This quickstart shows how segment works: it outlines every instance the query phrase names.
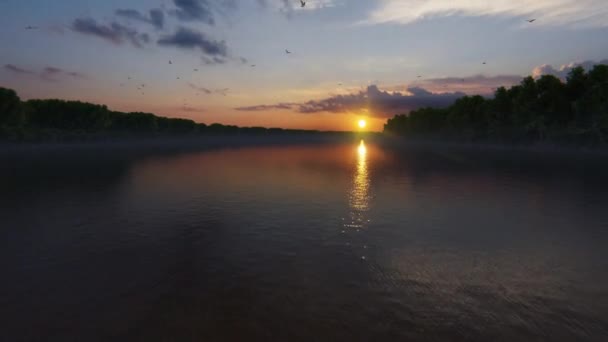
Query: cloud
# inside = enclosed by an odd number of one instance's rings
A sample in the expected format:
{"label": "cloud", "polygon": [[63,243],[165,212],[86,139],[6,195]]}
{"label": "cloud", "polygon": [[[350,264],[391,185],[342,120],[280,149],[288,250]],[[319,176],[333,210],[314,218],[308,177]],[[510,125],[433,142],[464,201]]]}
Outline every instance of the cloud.
{"label": "cloud", "polygon": [[211,89],[204,87],[198,86],[192,83],[188,83],[189,87],[199,92],[206,94],[206,95],[217,94],[221,95],[226,96],[229,90],[229,88],[217,89]]}
{"label": "cloud", "polygon": [[456,91],[468,94],[492,94],[496,88],[503,86],[507,87],[520,83],[523,77],[519,75],[500,75],[496,76],[474,75],[475,76],[463,77],[449,77],[428,79],[422,80],[417,83],[429,91],[441,93],[446,92],[452,92]]}
{"label": "cloud", "polygon": [[183,49],[188,49],[192,50],[197,49],[201,50],[206,56],[203,56],[213,62],[220,63],[224,63],[228,55],[228,50],[225,41],[219,41],[213,40],[205,35],[204,33],[181,27],[174,34],[165,36],[158,40],[158,44],[162,46],[171,46]]}
{"label": "cloud", "polygon": [[250,106],[234,108],[237,110],[242,111],[260,111],[281,110],[291,110],[298,106],[298,104],[296,103],[278,103],[280,104],[268,105],[262,105]]}
{"label": "cloud", "polygon": [[4,67],[4,69],[9,71],[10,72],[18,74],[27,75],[32,75],[36,73],[33,71],[21,68],[12,64],[6,64]]}
{"label": "cloud", "polygon": [[379,117],[390,117],[396,114],[403,113],[407,113],[418,108],[425,107],[435,107],[440,108],[449,106],[457,99],[466,94],[460,92],[446,93],[433,93],[421,87],[408,87],[405,93],[382,91],[375,85],[371,85],[365,90],[353,94],[332,96],[321,100],[313,100],[299,104],[283,103],[272,105],[266,105],[236,108],[237,110],[248,111],[254,111],[278,109],[293,109],[300,113],[319,113],[323,112],[336,113],[356,112],[367,111],[371,115]]}
{"label": "cloud", "polygon": [[[240,111],[252,111],[290,110],[302,113],[318,113],[322,112],[339,113],[368,111],[371,115],[379,117],[390,117],[396,114],[407,113],[413,110],[424,107],[432,107],[441,108],[449,106],[457,99],[466,95],[493,95],[495,89],[502,86],[507,87],[519,84],[525,78],[520,75],[499,75],[495,76],[476,75],[465,77],[451,77],[424,79],[408,85],[394,86],[381,90],[375,85],[368,86],[366,90],[351,94],[330,96],[324,99],[300,103],[282,102],[284,103],[258,105],[234,108]],[[591,61],[565,64],[557,69],[547,64],[534,68],[533,77],[539,77],[545,74],[551,74],[564,79],[573,68],[581,66],[588,71],[598,64],[608,64],[608,58],[599,62]]]}
{"label": "cloud", "polygon": [[342,0],[317,0],[313,1],[307,0],[306,7],[301,7],[299,0],[257,0],[258,5],[264,9],[268,9],[275,10],[284,15],[288,18],[291,19],[296,11],[308,11],[321,9],[338,6],[338,4],[342,4],[345,2]]}
{"label": "cloud", "polygon": [[177,109],[183,112],[203,112],[206,110],[202,108],[197,108],[192,106],[184,105],[180,107]]}
{"label": "cloud", "polygon": [[118,45],[128,42],[134,46],[140,48],[150,41],[149,35],[140,33],[136,30],[114,22],[109,25],[100,24],[91,18],[78,18],[73,22],[71,27],[73,31],[86,35],[89,35],[97,37]]}
{"label": "cloud", "polygon": [[212,92],[213,91],[207,88],[198,86],[192,83],[189,83],[189,86],[193,89],[200,92],[207,94],[211,94]]}
{"label": "cloud", "polygon": [[411,1],[395,0],[380,0],[380,4],[377,9],[373,11],[367,21],[369,23],[392,23],[407,24],[433,17],[441,17],[457,15],[466,16],[499,16],[529,18],[539,18],[532,26],[547,25],[553,26],[562,25],[586,27],[608,27],[608,1],[602,0],[496,0],[492,1],[484,0],[415,0]]}
{"label": "cloud", "polygon": [[149,11],[149,15],[147,16],[134,9],[119,9],[115,11],[116,15],[121,17],[150,24],[157,29],[162,29],[164,26],[164,12],[160,9],[153,9]]}
{"label": "cloud", "polygon": [[205,56],[201,57],[202,62],[207,65],[222,64],[228,63],[227,62],[228,60],[224,58],[218,57],[209,58],[209,57],[208,57]]}
{"label": "cloud", "polygon": [[87,76],[79,72],[69,71],[64,70],[60,68],[49,66],[46,67],[39,72],[19,67],[12,64],[8,64],[4,66],[4,69],[15,74],[32,76],[45,81],[56,82],[66,78],[83,79]]}
{"label": "cloud", "polygon": [[83,79],[87,77],[83,74],[78,72],[68,71],[59,68],[53,67],[45,67],[40,74],[41,78],[48,81],[58,81],[58,78],[67,77],[65,76],[72,78]]}
{"label": "cloud", "polygon": [[598,62],[592,61],[577,62],[573,62],[566,64],[562,65],[558,68],[553,67],[552,65],[546,64],[540,66],[535,68],[532,73],[533,77],[537,78],[543,75],[552,75],[564,80],[566,79],[571,70],[577,67],[581,66],[587,71],[593,68],[595,65],[602,64],[608,65],[608,59],[605,59]]}
{"label": "cloud", "polygon": [[172,12],[177,18],[183,21],[200,21],[210,25],[215,25],[215,20],[213,10],[209,0],[174,0],[174,5],[178,8]]}

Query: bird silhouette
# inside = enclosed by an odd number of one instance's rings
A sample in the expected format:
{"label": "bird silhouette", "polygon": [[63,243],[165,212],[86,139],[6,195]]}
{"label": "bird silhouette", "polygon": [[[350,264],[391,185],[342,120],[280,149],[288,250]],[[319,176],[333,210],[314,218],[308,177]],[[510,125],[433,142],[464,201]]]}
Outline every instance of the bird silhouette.
{"label": "bird silhouette", "polygon": [[168,64],[173,64],[171,60],[169,60]]}
{"label": "bird silhouette", "polygon": [[421,78],[423,76],[418,75],[417,78]]}
{"label": "bird silhouette", "polygon": [[287,54],[291,54],[292,52],[286,49],[285,52]]}
{"label": "bird silhouette", "polygon": [[487,63],[485,61],[481,64],[486,65]]}
{"label": "bird silhouette", "polygon": [[306,6],[306,2],[302,0],[300,0],[301,6],[301,8],[304,8]]}
{"label": "bird silhouette", "polygon": [[198,69],[192,69],[196,72],[198,72]]}
{"label": "bird silhouette", "polygon": [[536,21],[536,19],[531,19],[527,20],[527,22],[532,23]]}
{"label": "bird silhouette", "polygon": [[36,30],[39,28],[35,26],[28,26],[24,28],[27,30]]}
{"label": "bird silhouette", "polygon": [[251,67],[256,67],[256,65],[254,64],[252,64]]}

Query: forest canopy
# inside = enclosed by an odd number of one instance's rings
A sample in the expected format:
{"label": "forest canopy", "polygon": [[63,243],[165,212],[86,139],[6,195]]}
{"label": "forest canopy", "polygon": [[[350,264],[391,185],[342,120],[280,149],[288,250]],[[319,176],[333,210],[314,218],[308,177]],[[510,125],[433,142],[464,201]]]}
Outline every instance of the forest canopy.
{"label": "forest canopy", "polygon": [[454,104],[445,109],[423,108],[389,119],[384,128],[386,133],[412,138],[457,140],[458,141],[482,141],[512,143],[534,143],[543,142],[591,145],[604,144],[608,142],[608,65],[597,65],[587,73],[582,67],[574,68],[569,74],[565,82],[552,75],[544,75],[539,78],[527,77],[518,85],[509,88],[501,87],[496,90],[492,98],[485,98],[481,96],[466,96],[456,100]]}
{"label": "forest canopy", "polygon": [[21,101],[16,92],[13,90],[0,87],[0,138],[4,140],[17,141],[46,141],[81,140],[120,137],[128,137],[180,135],[220,134],[224,135],[243,134],[251,135],[288,133],[292,134],[317,132],[311,131],[256,127],[240,127],[215,123],[208,125],[187,119],[163,117],[148,113],[135,112],[126,113],[109,110],[106,106],[76,101],[53,100],[35,100]]}

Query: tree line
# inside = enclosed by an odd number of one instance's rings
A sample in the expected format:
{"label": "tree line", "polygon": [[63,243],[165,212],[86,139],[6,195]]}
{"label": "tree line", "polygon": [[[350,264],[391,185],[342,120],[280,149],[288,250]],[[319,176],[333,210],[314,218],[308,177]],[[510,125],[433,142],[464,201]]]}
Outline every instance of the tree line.
{"label": "tree line", "polygon": [[109,110],[106,106],[76,101],[52,100],[34,100],[22,101],[14,90],[0,87],[0,139],[12,141],[56,141],[98,139],[118,137],[188,135],[240,135],[290,134],[319,133],[317,131],[256,127],[241,127],[216,123],[208,125],[187,119],[163,117],[148,113],[137,112],[127,113]]}
{"label": "tree line", "polygon": [[479,141],[515,143],[535,143],[544,142],[589,145],[599,145],[608,143],[608,65],[597,65],[587,73],[582,67],[573,68],[564,82],[553,75],[545,75],[538,78],[527,77],[518,85],[509,88],[501,87],[496,90],[493,98],[485,98],[481,96],[464,96],[447,108],[422,108],[403,115],[397,115],[386,123],[384,129],[385,133],[415,138],[430,139],[443,139],[472,142]]}

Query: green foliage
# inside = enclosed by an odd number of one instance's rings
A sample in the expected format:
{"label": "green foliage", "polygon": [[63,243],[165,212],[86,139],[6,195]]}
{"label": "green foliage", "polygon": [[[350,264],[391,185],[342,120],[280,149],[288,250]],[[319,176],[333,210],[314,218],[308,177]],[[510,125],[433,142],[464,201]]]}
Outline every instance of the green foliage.
{"label": "green foliage", "polygon": [[24,112],[23,107],[20,100],[15,91],[8,89],[0,88],[0,127],[18,127],[24,124]]}
{"label": "green foliage", "polygon": [[220,135],[259,135],[291,133],[313,133],[317,131],[286,130],[278,128],[248,127],[240,127],[215,123],[209,126],[186,119],[161,117],[148,113],[126,113],[111,111],[105,106],[75,101],[51,100],[33,100],[22,102],[13,90],[0,88],[0,139],[9,140],[59,141],[74,140],[85,140],[108,137],[152,136],[197,135],[201,134]]}
{"label": "green foliage", "polygon": [[480,96],[465,96],[446,109],[421,108],[406,115],[398,115],[388,121],[385,127],[385,133],[414,137],[427,137],[471,141],[524,142],[561,142],[585,144],[589,145],[608,142],[608,65],[597,65],[587,73],[583,68],[576,68],[571,71],[565,82],[549,74],[536,79],[527,76],[520,84],[507,89],[503,87],[497,89],[492,99],[486,99]]}

